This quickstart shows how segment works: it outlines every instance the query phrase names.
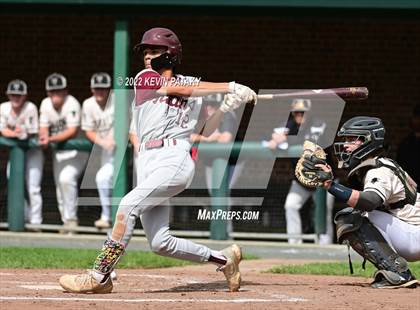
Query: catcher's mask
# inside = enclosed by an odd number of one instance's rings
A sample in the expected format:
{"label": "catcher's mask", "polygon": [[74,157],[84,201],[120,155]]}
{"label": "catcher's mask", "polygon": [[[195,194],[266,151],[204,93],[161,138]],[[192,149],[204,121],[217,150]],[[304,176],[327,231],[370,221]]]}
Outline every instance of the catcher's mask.
{"label": "catcher's mask", "polygon": [[[360,116],[352,118],[343,124],[343,125],[337,134],[338,139],[334,144],[334,151],[338,161],[338,168],[353,169],[370,155],[384,148],[385,129],[381,119],[373,117]],[[352,150],[346,150],[345,146],[353,142],[351,141],[361,141],[361,144],[356,148]]]}

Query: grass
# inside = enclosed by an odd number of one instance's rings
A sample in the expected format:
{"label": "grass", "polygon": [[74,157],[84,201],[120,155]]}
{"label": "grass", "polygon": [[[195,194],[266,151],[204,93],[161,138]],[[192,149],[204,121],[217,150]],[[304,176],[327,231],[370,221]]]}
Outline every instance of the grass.
{"label": "grass", "polygon": [[[91,268],[94,260],[99,252],[98,250],[80,249],[37,248],[0,247],[0,268],[23,268],[27,269],[56,268],[70,269]],[[190,265],[194,263],[177,259],[159,256],[151,252],[137,251],[128,251],[118,264],[118,268],[163,268]],[[246,255],[244,259],[256,259],[256,256]]]}
{"label": "grass", "polygon": [[[346,276],[350,275],[348,262],[332,262],[330,263],[312,263],[297,265],[292,265],[276,266],[266,271],[270,273],[287,274],[301,274],[324,275]],[[366,270],[362,270],[361,263],[357,262],[353,262],[354,273],[353,276],[365,277],[367,278],[372,276],[376,270],[376,269],[371,263],[367,262],[366,265]],[[415,262],[413,263],[409,263],[409,266],[412,273],[418,277],[420,276],[420,262]]]}

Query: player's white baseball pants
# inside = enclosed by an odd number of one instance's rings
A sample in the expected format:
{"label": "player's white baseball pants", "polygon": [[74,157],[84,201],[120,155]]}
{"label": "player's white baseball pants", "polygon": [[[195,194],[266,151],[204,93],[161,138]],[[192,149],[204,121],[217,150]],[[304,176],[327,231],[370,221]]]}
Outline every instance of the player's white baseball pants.
{"label": "player's white baseball pants", "polygon": [[[391,245],[397,253],[403,257],[408,261],[420,261],[420,226],[409,224],[388,213],[374,210],[365,214],[373,224],[381,233],[390,246]],[[418,203],[420,208],[420,203],[419,194],[418,195]]]}
{"label": "player's white baseball pants", "polygon": [[111,197],[113,177],[113,154],[108,152],[103,149],[101,159],[101,168],[97,171],[96,178],[96,183],[98,190],[100,200],[102,209],[101,214],[101,219],[105,221],[110,221],[111,217]]}
{"label": "player's white baseball pants", "polygon": [[[25,181],[28,198],[28,201],[25,201],[25,222],[32,224],[42,224],[42,204],[41,185],[42,179],[43,165],[44,159],[42,150],[39,148],[31,148],[26,152],[25,157]],[[8,179],[10,175],[10,162],[8,162],[6,172]]]}
{"label": "player's white baseball pants", "polygon": [[184,190],[191,183],[194,173],[194,163],[189,154],[190,144],[183,140],[177,140],[177,145],[143,151],[139,153],[138,168],[138,185],[122,199],[117,212],[116,221],[112,233],[112,239],[127,245],[132,235],[137,217],[141,217],[142,225],[151,248],[156,254],[198,262],[207,261],[212,251],[208,248],[185,239],[177,238],[171,235],[169,231],[169,212],[168,199]]}
{"label": "player's white baseball pants", "polygon": [[[302,226],[301,219],[299,211],[310,197],[315,198],[315,191],[307,189],[301,185],[295,180],[293,180],[285,202],[285,207],[287,230],[287,234],[296,235],[302,235]],[[332,214],[334,203],[334,197],[328,193],[327,196],[327,204],[326,217],[327,229],[326,234],[332,239],[333,233],[332,218]],[[301,244],[303,239],[299,238],[289,238],[288,240],[289,244]]]}
{"label": "player's white baseball pants", "polygon": [[61,216],[62,221],[65,223],[71,220],[78,220],[77,214],[78,204],[77,206],[78,190],[78,179],[84,170],[88,156],[88,152],[79,152],[75,150],[68,151],[55,151],[53,154],[53,170],[56,187],[56,191],[58,206]]}
{"label": "player's white baseball pants", "polygon": [[39,148],[32,148],[27,151],[26,156],[26,165],[25,169],[27,192],[28,190],[29,205],[25,212],[27,216],[28,222],[32,224],[42,224],[42,202],[41,187],[43,168],[44,158],[42,150]]}

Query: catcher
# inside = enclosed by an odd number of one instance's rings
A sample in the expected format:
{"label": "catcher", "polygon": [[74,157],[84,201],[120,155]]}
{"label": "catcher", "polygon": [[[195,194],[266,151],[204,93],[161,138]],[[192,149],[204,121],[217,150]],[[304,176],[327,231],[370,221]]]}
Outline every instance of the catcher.
{"label": "catcher", "polygon": [[[397,288],[404,287],[413,288],[417,287],[417,281],[409,269],[407,261],[420,261],[420,195],[417,191],[417,185],[407,173],[394,161],[384,156],[385,149],[384,145],[385,129],[382,122],[379,118],[360,116],[351,119],[344,123],[337,135],[338,139],[334,144],[335,154],[338,160],[338,167],[349,170],[347,177],[351,188],[332,181],[333,177],[330,166],[325,163],[326,156],[323,150],[318,146],[310,142],[305,142],[303,154],[296,167],[295,173],[298,180],[304,185],[310,187],[324,186],[339,201],[347,203],[348,207],[338,212],[335,217],[338,242],[346,243],[364,258],[363,267],[367,259],[378,269],[374,275],[373,288]],[[350,269],[352,273],[351,260]]]}

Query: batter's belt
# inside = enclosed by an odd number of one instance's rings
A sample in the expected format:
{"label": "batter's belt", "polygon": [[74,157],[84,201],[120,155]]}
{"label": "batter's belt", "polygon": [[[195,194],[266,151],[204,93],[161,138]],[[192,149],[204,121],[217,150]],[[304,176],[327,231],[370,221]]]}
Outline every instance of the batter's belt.
{"label": "batter's belt", "polygon": [[140,152],[149,150],[173,146],[181,146],[185,148],[187,150],[189,150],[191,146],[189,142],[185,140],[179,139],[159,139],[155,140],[151,140],[146,142],[143,142],[140,146]]}

